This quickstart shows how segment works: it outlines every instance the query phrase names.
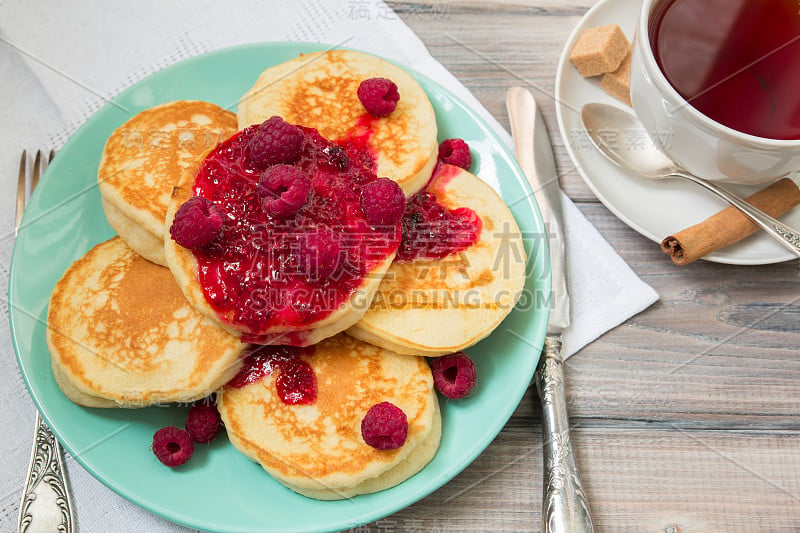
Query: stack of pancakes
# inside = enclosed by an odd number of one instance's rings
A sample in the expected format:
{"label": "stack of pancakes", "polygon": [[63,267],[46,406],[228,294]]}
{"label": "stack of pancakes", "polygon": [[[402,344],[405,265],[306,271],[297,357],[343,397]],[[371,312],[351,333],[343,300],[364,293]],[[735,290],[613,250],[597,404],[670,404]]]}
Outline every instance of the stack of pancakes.
{"label": "stack of pancakes", "polygon": [[247,345],[196,310],[184,298],[164,258],[165,214],[175,180],[219,142],[236,131],[235,115],[213,104],[195,101],[177,101],[143,111],[118,128],[107,140],[98,172],[99,189],[107,219],[120,236],[99,244],[70,266],[53,291],[49,305],[47,337],[55,377],[64,394],[76,403],[93,407],[142,407],[159,403],[199,400],[209,395],[235,375],[241,365],[241,355]]}
{"label": "stack of pancakes", "polygon": [[[119,236],[97,245],[68,269],[51,294],[47,334],[55,380],[69,400],[88,407],[140,407],[153,404],[197,400],[217,391],[218,407],[233,445],[294,491],[316,499],[338,499],[389,488],[412,476],[432,459],[440,443],[441,421],[430,369],[423,356],[436,356],[464,349],[489,334],[514,306],[524,283],[525,257],[518,228],[510,212],[494,191],[469,172],[444,164],[435,168],[438,152],[436,118],[425,92],[407,72],[379,58],[351,50],[311,53],[265,70],[239,103],[238,117],[211,103],[179,100],[142,111],[116,130],[106,143],[97,176],[106,217]],[[364,110],[355,93],[360,81],[374,77],[387,77],[398,85],[401,98],[393,114],[371,122],[367,141],[377,163],[377,176],[394,179],[408,197],[426,187],[445,208],[469,207],[481,217],[482,230],[476,243],[461,253],[438,260],[387,263],[366,278],[373,305],[358,307],[353,299],[305,333],[304,342],[316,344],[313,355],[304,357],[315,373],[318,389],[316,401],[309,405],[290,405],[280,400],[275,373],[242,387],[225,386],[240,369],[248,346],[205,300],[192,254],[171,240],[168,229],[178,206],[189,197],[196,170],[209,151],[238,130],[277,115],[294,124],[317,129],[327,140],[342,141],[357,133]],[[386,400],[403,409],[410,425],[406,442],[396,450],[376,450],[362,440],[359,424],[370,407]],[[280,343],[280,330],[272,342]]]}

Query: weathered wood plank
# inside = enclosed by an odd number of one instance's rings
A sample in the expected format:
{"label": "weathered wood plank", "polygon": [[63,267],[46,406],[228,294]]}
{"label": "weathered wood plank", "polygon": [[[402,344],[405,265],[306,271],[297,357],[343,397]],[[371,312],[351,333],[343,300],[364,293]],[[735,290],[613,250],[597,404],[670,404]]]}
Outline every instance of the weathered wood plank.
{"label": "weathered wood plank", "polygon": [[702,262],[678,268],[650,241],[634,233],[599,204],[579,204],[582,211],[640,276],[660,293],[661,300],[649,309],[603,336],[567,362],[571,407],[574,417],[669,423],[684,427],[708,427],[795,428],[800,426],[800,367],[797,304],[800,299],[797,261],[759,267],[739,267]]}

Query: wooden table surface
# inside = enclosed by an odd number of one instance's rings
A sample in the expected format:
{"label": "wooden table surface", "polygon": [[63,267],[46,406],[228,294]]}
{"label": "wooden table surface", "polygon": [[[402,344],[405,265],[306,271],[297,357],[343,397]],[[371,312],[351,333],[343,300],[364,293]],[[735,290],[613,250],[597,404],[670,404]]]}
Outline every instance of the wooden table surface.
{"label": "wooden table surface", "polygon": [[[552,95],[558,58],[569,33],[594,2],[590,0],[475,1],[435,0],[431,3],[390,2],[391,7],[423,39],[432,54],[459,78],[506,128],[505,92],[522,80],[546,90],[536,94],[550,130],[562,187],[634,271],[661,295],[658,303],[606,334],[569,359],[566,365],[572,426],[577,456],[597,531],[686,533],[748,531],[800,531],[800,290],[798,261],[755,267],[730,266],[701,261],[683,268],[674,266],[656,245],[626,226],[596,199],[572,165],[558,132]],[[542,465],[540,404],[531,388],[500,435],[476,461],[447,485],[415,505],[357,531],[539,531],[541,514]]]}

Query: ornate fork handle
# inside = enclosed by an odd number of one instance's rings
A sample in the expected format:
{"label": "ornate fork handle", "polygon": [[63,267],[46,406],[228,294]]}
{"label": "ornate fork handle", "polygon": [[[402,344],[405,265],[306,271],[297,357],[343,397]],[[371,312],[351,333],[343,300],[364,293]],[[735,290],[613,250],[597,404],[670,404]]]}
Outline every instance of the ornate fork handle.
{"label": "ornate fork handle", "polygon": [[543,498],[543,533],[589,533],[594,530],[585,493],[583,489],[575,462],[569,429],[560,339],[549,335],[545,340],[542,356],[535,378],[543,409],[544,477],[545,488]]}
{"label": "ornate fork handle", "polygon": [[64,475],[61,448],[48,426],[37,412],[35,431],[35,445],[33,449],[28,473],[20,507],[18,529],[19,533],[26,533],[34,523],[33,531],[57,531],[61,533],[74,533],[71,501]]}

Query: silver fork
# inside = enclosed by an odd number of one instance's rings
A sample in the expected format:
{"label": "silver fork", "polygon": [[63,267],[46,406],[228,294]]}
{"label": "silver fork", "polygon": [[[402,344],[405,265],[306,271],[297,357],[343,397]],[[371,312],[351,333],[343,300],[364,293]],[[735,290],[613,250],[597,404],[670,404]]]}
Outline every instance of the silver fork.
{"label": "silver fork", "polygon": [[[32,454],[20,505],[18,527],[18,533],[46,531],[56,531],[60,533],[74,533],[74,525],[72,505],[63,467],[61,447],[51,431],[37,410]],[[26,203],[26,191],[28,180],[29,158],[27,152],[23,151],[20,163],[16,203],[15,237],[18,232]],[[55,155],[54,149],[47,154],[40,150],[36,154],[30,176],[30,194],[32,194],[42,174]]]}

